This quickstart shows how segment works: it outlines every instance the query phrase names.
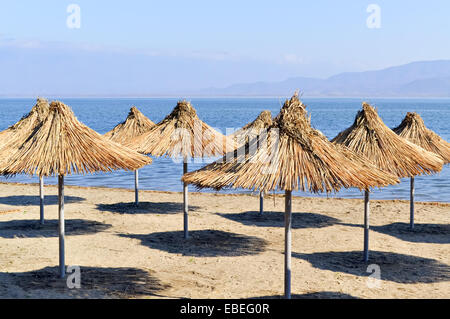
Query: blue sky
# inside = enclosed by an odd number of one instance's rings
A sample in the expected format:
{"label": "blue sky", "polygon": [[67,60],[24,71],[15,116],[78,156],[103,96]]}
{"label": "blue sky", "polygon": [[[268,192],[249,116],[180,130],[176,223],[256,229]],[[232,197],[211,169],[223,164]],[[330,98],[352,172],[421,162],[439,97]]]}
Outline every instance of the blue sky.
{"label": "blue sky", "polygon": [[[23,65],[23,77],[35,75],[46,70],[58,73],[60,69],[72,70],[73,81],[71,90],[83,91],[86,80],[74,65],[82,66],[98,75],[95,81],[102,82],[101,73],[116,67],[124,77],[137,77],[156,91],[202,88],[212,86],[226,86],[234,83],[258,81],[277,81],[296,76],[326,77],[340,72],[372,70],[422,60],[450,59],[450,0],[417,1],[393,0],[385,1],[376,0],[258,1],[124,1],[118,2],[98,0],[94,1],[75,0],[7,1],[0,0],[0,68],[9,69]],[[74,3],[81,7],[81,29],[70,29],[66,26],[67,6]],[[366,24],[368,4],[377,4],[381,9],[381,29],[369,29]],[[97,84],[99,90],[120,90],[121,85],[104,87],[97,83],[89,83],[92,90]],[[69,89],[58,87],[56,92],[69,93]]]}

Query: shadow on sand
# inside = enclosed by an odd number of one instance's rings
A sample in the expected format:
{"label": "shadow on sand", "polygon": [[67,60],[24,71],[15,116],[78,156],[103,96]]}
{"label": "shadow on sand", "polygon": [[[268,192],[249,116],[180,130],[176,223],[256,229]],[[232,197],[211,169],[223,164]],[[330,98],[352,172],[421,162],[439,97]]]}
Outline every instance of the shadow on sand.
{"label": "shadow on sand", "polygon": [[388,225],[378,226],[372,226],[371,229],[378,232],[398,238],[402,240],[411,242],[420,243],[450,244],[450,224],[415,224],[414,230],[410,230],[409,223],[393,223]]}
{"label": "shadow on sand", "polygon": [[135,296],[154,295],[159,291],[164,290],[170,286],[161,284],[157,278],[153,277],[151,273],[141,269],[133,268],[109,268],[87,267],[80,266],[80,289],[68,289],[67,284],[70,278],[60,279],[58,276],[58,267],[47,267],[39,270],[21,273],[0,273],[0,278],[4,276],[9,276],[11,283],[20,287],[26,292],[33,290],[48,290],[55,291],[59,293],[66,293],[85,298],[96,298],[106,296],[116,298],[127,298]]}
{"label": "shadow on sand", "polygon": [[236,256],[255,255],[263,252],[268,243],[264,240],[256,237],[215,230],[199,230],[189,232],[189,239],[184,239],[182,231],[153,233],[146,235],[119,235],[123,237],[132,238],[141,240],[141,244],[153,249],[156,249],[176,254],[181,254],[185,256],[204,257],[231,256]]}
{"label": "shadow on sand", "polygon": [[[101,211],[105,211],[114,213],[125,214],[174,214],[183,212],[183,203],[167,202],[140,202],[137,207],[134,202],[130,203],[125,203],[103,204],[97,204],[97,209]],[[189,210],[192,212],[200,208],[196,206],[189,206]]]}
{"label": "shadow on sand", "polygon": [[370,251],[370,259],[369,264],[363,263],[363,251],[353,251],[349,252],[330,252],[306,254],[296,253],[291,254],[293,257],[302,259],[308,261],[313,266],[319,269],[345,273],[360,276],[369,276],[373,272],[367,272],[368,265],[373,264],[380,266],[381,274],[381,279],[394,282],[407,284],[414,283],[430,283],[448,281],[450,280],[450,266],[431,259],[389,252]]}
{"label": "shadow on sand", "polygon": [[[46,220],[44,225],[40,225],[39,220],[12,220],[14,221],[0,222],[0,237],[5,238],[13,238],[17,237],[28,238],[38,238],[42,237],[49,238],[58,236],[58,220]],[[104,231],[112,227],[112,225],[90,220],[73,219],[65,221],[65,231],[66,235],[86,235]]]}
{"label": "shadow on sand", "polygon": [[[346,294],[338,292],[334,292],[324,291],[322,292],[316,292],[304,294],[292,294],[291,297],[293,299],[359,299],[359,298]],[[266,296],[254,297],[248,299],[284,299],[284,295],[274,295],[272,296]]]}
{"label": "shadow on sand", "polygon": [[[38,195],[34,196],[24,195],[13,195],[15,196],[0,197],[0,204],[15,206],[40,206],[40,199]],[[58,196],[54,195],[46,195],[44,198],[44,205],[58,205]],[[65,196],[63,201],[67,204],[74,203],[85,201],[85,198],[78,197],[74,196]]]}
{"label": "shadow on sand", "polygon": [[[268,227],[284,227],[284,213],[269,211],[265,212],[261,215],[255,211],[248,211],[243,213],[231,214],[217,214],[223,217],[243,224],[247,226]],[[321,228],[331,226],[340,222],[339,220],[332,217],[314,213],[292,213],[292,229],[311,228]]]}

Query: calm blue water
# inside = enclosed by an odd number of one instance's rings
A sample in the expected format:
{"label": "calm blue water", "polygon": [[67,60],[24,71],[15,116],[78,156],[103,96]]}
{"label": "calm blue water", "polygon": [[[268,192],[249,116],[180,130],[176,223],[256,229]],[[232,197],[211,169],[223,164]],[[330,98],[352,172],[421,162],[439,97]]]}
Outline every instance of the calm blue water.
{"label": "calm blue water", "polygon": [[[162,98],[142,99],[131,98],[117,99],[81,99],[67,98],[62,101],[71,106],[80,121],[102,134],[108,131],[125,119],[131,106],[135,105],[154,122],[162,120],[176,105],[177,99]],[[253,120],[264,109],[270,110],[273,115],[277,114],[283,102],[283,99],[267,98],[195,98],[191,101],[197,110],[199,117],[210,125],[224,132],[228,128],[238,128]],[[422,116],[427,126],[448,141],[450,140],[450,99],[369,99],[371,103],[378,108],[379,114],[387,125],[392,128],[398,125],[408,111],[416,111]],[[361,108],[362,99],[339,99],[325,98],[323,99],[304,99],[312,118],[312,125],[323,132],[328,138],[332,138],[339,132],[352,124],[357,111]],[[154,190],[181,191],[181,179],[182,165],[173,163],[171,159],[160,158],[154,160],[153,164],[140,170],[140,189]],[[450,165],[446,165],[440,174],[416,178],[416,197],[418,201],[433,201],[450,202]],[[96,174],[80,176],[67,176],[66,183],[70,185],[134,188],[134,173],[120,171],[110,174]],[[0,130],[5,129],[19,120],[35,103],[35,99],[0,99]],[[409,199],[409,180],[403,180],[401,184],[374,191],[372,198],[385,199]],[[353,188],[329,196],[334,197],[361,198],[361,192]],[[17,182],[38,183],[37,179],[24,176],[17,176],[7,181]],[[190,163],[189,171],[202,167],[205,163]],[[328,196],[297,192],[294,195],[311,196]],[[48,178],[45,183],[56,184],[56,178]],[[226,190],[222,192],[249,192],[246,190]],[[0,177],[0,181],[5,181],[5,177]]]}

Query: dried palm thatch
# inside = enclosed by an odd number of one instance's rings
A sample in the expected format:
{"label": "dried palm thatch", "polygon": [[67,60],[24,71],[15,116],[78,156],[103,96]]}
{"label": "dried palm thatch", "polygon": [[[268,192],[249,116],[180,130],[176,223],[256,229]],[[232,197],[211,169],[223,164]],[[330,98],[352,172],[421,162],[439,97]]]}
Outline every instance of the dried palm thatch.
{"label": "dried palm thatch", "polygon": [[148,154],[158,157],[162,156],[190,158],[196,158],[218,156],[225,154],[227,150],[234,150],[235,144],[232,140],[221,134],[200,120],[190,102],[184,100],[178,102],[173,111],[163,120],[147,132],[125,144],[127,146],[141,153]]}
{"label": "dried palm thatch", "polygon": [[[250,146],[251,141],[256,141],[256,147],[258,147],[258,143],[261,139],[267,133],[267,129],[271,127],[273,123],[271,112],[267,110],[263,110],[258,116],[255,120],[249,123],[229,136],[231,138],[240,146],[247,145],[246,152],[247,153],[249,152]],[[260,204],[259,214],[262,215],[264,210],[264,192],[260,192],[259,196],[259,200]]]}
{"label": "dried palm thatch", "polygon": [[[285,191],[285,298],[291,298],[291,244],[292,190],[308,190],[312,192],[324,191],[329,192],[338,190],[342,187],[357,187],[361,189],[398,183],[398,179],[392,175],[379,170],[371,164],[366,164],[364,159],[344,147],[336,147],[320,132],[312,128],[304,105],[295,94],[291,99],[286,101],[279,114],[274,120],[266,137],[259,138],[258,144],[253,140],[221,159],[197,171],[183,175],[184,182],[191,183],[200,188],[212,188],[219,189],[229,186],[267,191],[280,189]],[[255,152],[251,150],[251,145],[259,145]],[[265,138],[267,147],[263,146]]]}
{"label": "dried palm thatch", "polygon": [[375,186],[383,186],[399,183],[398,179],[390,174],[383,172],[368,163],[360,156],[343,147],[337,147],[329,142],[321,132],[312,128],[304,105],[295,94],[290,100],[286,100],[279,114],[275,119],[266,138],[268,147],[259,147],[253,154],[249,154],[244,150],[244,146],[232,153],[228,154],[220,160],[208,165],[201,169],[184,175],[183,180],[200,188],[210,188],[219,189],[229,186],[236,188],[258,189],[265,192],[273,190],[299,190],[315,192],[328,192],[337,191],[341,188],[356,187],[360,189],[365,189]]}
{"label": "dried palm thatch", "polygon": [[450,143],[447,142],[434,132],[426,127],[423,120],[420,115],[414,112],[408,112],[406,116],[399,126],[392,130],[401,137],[402,137],[426,150],[437,154],[445,160],[443,161],[447,164],[450,163]]}
{"label": "dried palm thatch", "polygon": [[124,144],[129,141],[138,136],[139,136],[148,131],[156,125],[138,110],[134,105],[130,110],[128,115],[125,121],[121,123],[114,127],[111,131],[108,132],[103,136],[110,140],[120,144]]}
{"label": "dried palm thatch", "polygon": [[[440,171],[443,166],[443,162],[440,157],[400,137],[387,127],[378,115],[376,110],[367,103],[363,103],[363,109],[358,112],[353,125],[337,135],[332,141],[333,143],[345,146],[375,164],[378,168],[391,173],[399,177],[411,177],[421,174],[428,174]],[[369,194],[366,190],[364,201],[364,261],[368,262],[369,256]],[[411,216],[413,216],[413,207],[411,210]]]}
{"label": "dried palm thatch", "polygon": [[[156,125],[154,123],[140,112],[137,108],[133,106],[130,111],[125,121],[119,124],[110,131],[105,134],[104,137],[110,140],[123,145],[126,143],[148,131]],[[137,169],[135,172],[135,205],[139,205],[139,173]]]}
{"label": "dried palm thatch", "polygon": [[249,123],[229,136],[231,138],[240,146],[241,146],[247,143],[252,139],[256,137],[263,131],[268,129],[272,124],[272,116],[270,111],[266,110],[261,112],[255,120]]}
{"label": "dried palm thatch", "polygon": [[[401,137],[402,137],[426,150],[438,155],[443,159],[446,164],[450,162],[450,144],[448,143],[435,133],[427,128],[426,127],[421,117],[416,113],[408,112],[402,123],[397,127],[392,130]],[[410,230],[414,229],[414,187],[415,182],[414,177],[411,177],[410,186]]]}
{"label": "dried palm thatch", "polygon": [[47,116],[33,131],[30,135],[23,139],[23,143],[18,149],[7,156],[7,161],[0,162],[0,172],[4,175],[26,174],[43,176],[58,175],[66,175],[74,173],[92,173],[98,171],[109,172],[116,169],[135,170],[151,162],[150,158],[139,154],[130,149],[109,141],[77,120],[71,109],[61,102],[52,102]]}
{"label": "dried palm thatch", "polygon": [[421,174],[430,174],[442,170],[443,162],[440,157],[400,137],[385,125],[373,107],[364,102],[362,110],[358,112],[353,125],[340,133],[332,140],[333,143],[343,145],[360,155],[368,159],[378,167],[383,170],[391,173],[401,178],[405,177],[409,177]]}
{"label": "dried palm thatch", "polygon": [[23,141],[17,149],[9,148],[4,159],[0,163],[0,173],[7,176],[24,173],[24,174],[44,176],[58,175],[59,257],[59,269],[61,278],[65,277],[65,242],[64,209],[64,175],[75,173],[92,173],[98,171],[109,172],[116,169],[135,170],[151,162],[151,159],[116,143],[108,140],[83,124],[79,122],[69,107],[60,102],[51,102],[47,117],[40,122],[29,135],[23,137]]}
{"label": "dried palm thatch", "polygon": [[[225,154],[227,151],[234,150],[236,145],[233,140],[221,134],[200,120],[197,115],[195,110],[189,102],[184,100],[178,102],[176,106],[169,115],[149,131],[125,144],[125,145],[141,153],[150,154],[157,157],[166,156],[174,158],[181,157],[184,159],[183,168],[183,173],[187,172],[188,159],[218,156]],[[183,190],[184,230],[184,237],[188,239],[188,186],[184,182]]]}
{"label": "dried palm thatch", "polygon": [[11,148],[18,147],[24,137],[32,133],[36,126],[45,119],[49,111],[49,105],[47,100],[42,98],[38,98],[36,103],[29,113],[23,116],[21,120],[16,123],[0,133],[0,153],[2,148]]}
{"label": "dried palm thatch", "polygon": [[[36,103],[29,113],[24,116],[15,124],[0,133],[0,152],[2,160],[7,162],[9,161],[8,156],[14,153],[41,123],[47,116],[49,112],[49,105],[47,100],[42,98],[38,98]],[[40,223],[44,225],[44,184],[43,177],[40,177],[39,182],[40,196]]]}

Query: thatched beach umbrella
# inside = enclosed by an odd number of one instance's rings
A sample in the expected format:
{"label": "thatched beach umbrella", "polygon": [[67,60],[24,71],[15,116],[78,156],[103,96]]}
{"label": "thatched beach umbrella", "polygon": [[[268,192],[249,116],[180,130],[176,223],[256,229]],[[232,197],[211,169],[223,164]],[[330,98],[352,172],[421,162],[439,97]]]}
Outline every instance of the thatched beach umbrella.
{"label": "thatched beach umbrella", "polygon": [[[438,155],[443,159],[445,164],[450,163],[450,143],[447,142],[434,132],[426,127],[423,120],[418,113],[408,112],[406,116],[398,127],[394,128],[393,131],[402,137],[426,150],[434,153]],[[414,176],[410,176],[410,228],[414,230]]]}
{"label": "thatched beach umbrella", "polygon": [[[428,174],[440,171],[443,165],[442,160],[436,155],[421,148],[400,137],[385,125],[373,107],[364,102],[362,110],[358,112],[353,125],[340,133],[332,140],[333,143],[345,146],[374,164],[380,169],[395,175],[400,178],[409,177],[421,174]],[[366,190],[365,195],[365,203],[364,210],[365,214],[364,223],[364,260],[368,262],[369,254],[369,194]]]}
{"label": "thatched beach umbrella", "polygon": [[220,189],[226,187],[256,189],[261,191],[280,190],[285,191],[285,297],[290,299],[291,265],[291,228],[292,206],[292,191],[296,190],[309,191],[314,193],[323,192],[329,193],[343,188],[356,187],[361,189],[398,183],[398,179],[392,175],[381,171],[371,164],[366,163],[364,159],[344,147],[338,147],[329,142],[327,138],[320,132],[312,128],[305,108],[296,95],[290,99],[286,101],[279,114],[275,119],[265,140],[259,143],[263,146],[256,149],[253,154],[240,150],[227,155],[222,159],[206,166],[200,170],[183,175],[183,180],[200,188],[209,188]]}
{"label": "thatched beach umbrella", "polygon": [[[264,109],[258,116],[255,120],[249,123],[229,136],[231,138],[236,142],[238,146],[242,146],[251,141],[252,139],[257,138],[261,135],[267,133],[268,128],[272,125],[272,116],[270,111]],[[259,214],[262,215],[264,208],[264,192],[259,192],[260,205]]]}
{"label": "thatched beach umbrella", "polygon": [[21,147],[9,157],[8,162],[0,162],[0,172],[7,176],[21,174],[44,176],[58,176],[59,245],[60,276],[65,277],[65,261],[64,244],[65,240],[64,223],[64,176],[76,173],[80,174],[91,173],[99,171],[108,172],[119,169],[131,170],[133,171],[151,162],[151,159],[116,143],[109,141],[99,134],[78,121],[70,108],[60,102],[52,102],[47,118],[27,137]]}
{"label": "thatched beach umbrella", "polygon": [[[155,126],[155,124],[138,110],[134,105],[130,110],[128,115],[125,121],[115,126],[111,131],[108,132],[103,136],[110,140],[123,145],[130,141],[134,138],[141,135],[149,130]],[[135,204],[138,205],[139,201],[138,191],[139,187],[139,179],[138,170],[135,170]]]}
{"label": "thatched beach umbrella", "polygon": [[[49,110],[49,105],[47,100],[42,98],[38,98],[36,103],[29,113],[24,116],[16,123],[0,133],[0,154],[3,161],[8,161],[7,158],[22,145],[38,125],[47,117]],[[42,175],[39,179],[40,201],[40,223],[44,225],[44,185],[43,178]]]}
{"label": "thatched beach umbrella", "polygon": [[[192,106],[190,102],[184,100],[178,102],[176,106],[169,115],[148,132],[141,135],[125,145],[142,153],[158,157],[165,156],[176,158],[183,158],[183,173],[187,173],[188,167],[188,160],[194,158],[202,158],[207,157],[220,156],[235,148],[235,143],[231,140],[218,132],[198,118],[196,111]],[[184,227],[184,237],[188,239],[188,185],[183,182],[183,205]]]}

